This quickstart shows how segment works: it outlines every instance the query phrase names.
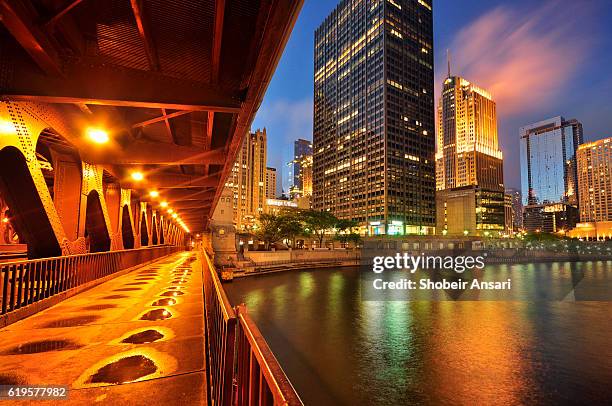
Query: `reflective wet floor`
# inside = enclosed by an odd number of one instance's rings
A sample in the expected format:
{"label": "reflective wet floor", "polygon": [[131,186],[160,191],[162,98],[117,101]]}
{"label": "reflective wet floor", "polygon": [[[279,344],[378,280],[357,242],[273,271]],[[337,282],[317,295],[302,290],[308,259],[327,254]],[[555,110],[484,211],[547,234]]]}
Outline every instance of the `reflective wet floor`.
{"label": "reflective wet floor", "polygon": [[[180,253],[138,268],[66,300],[48,309],[0,330],[0,384],[41,385],[68,385],[70,398],[61,404],[132,405],[206,404],[206,400],[201,263],[192,253]],[[36,405],[53,404],[53,401],[37,401]]]}

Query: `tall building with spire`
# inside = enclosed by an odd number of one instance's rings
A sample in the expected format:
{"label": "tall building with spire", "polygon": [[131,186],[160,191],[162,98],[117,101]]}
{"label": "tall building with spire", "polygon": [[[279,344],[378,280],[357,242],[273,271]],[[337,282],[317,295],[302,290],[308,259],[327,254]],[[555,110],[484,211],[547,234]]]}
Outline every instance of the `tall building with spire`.
{"label": "tall building with spire", "polygon": [[362,232],[371,235],[432,234],[435,226],[435,135],[433,49],[433,24],[431,0],[356,1],[342,0],[315,32],[314,84],[313,173],[313,205],[315,210],[329,210],[340,218],[358,221]]}
{"label": "tall building with spire", "polygon": [[497,235],[505,232],[503,162],[503,156],[499,147],[496,114],[496,104],[491,94],[486,90],[460,77],[451,75],[449,61],[449,74],[444,82],[438,108],[438,126],[436,160],[436,220],[438,233],[454,235]]}

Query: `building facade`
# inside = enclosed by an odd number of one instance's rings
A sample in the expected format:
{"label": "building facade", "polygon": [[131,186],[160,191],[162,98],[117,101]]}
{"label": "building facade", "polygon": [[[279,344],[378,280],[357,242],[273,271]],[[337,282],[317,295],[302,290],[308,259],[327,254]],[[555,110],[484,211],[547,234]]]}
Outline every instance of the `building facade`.
{"label": "building facade", "polygon": [[506,188],[506,194],[511,196],[512,206],[512,214],[513,218],[512,223],[514,231],[522,230],[523,222],[523,206],[522,202],[521,191],[517,189],[513,188]]}
{"label": "building facade", "polygon": [[299,139],[294,142],[294,151],[293,160],[288,164],[289,168],[290,182],[289,195],[291,199],[304,196],[312,196],[312,172],[313,158],[312,143],[307,140]]}
{"label": "building facade", "polygon": [[343,0],[315,32],[313,168],[313,205],[315,210],[330,210],[340,218],[358,221],[364,234],[432,234],[435,226],[435,146],[432,6],[430,0],[409,1]]}
{"label": "building facade", "polygon": [[437,233],[445,235],[475,235],[498,236],[507,232],[506,209],[503,175],[503,156],[499,147],[496,114],[496,104],[489,92],[458,76],[451,76],[450,72],[444,82],[438,109],[438,139],[436,155],[436,183]]}
{"label": "building facade", "polygon": [[266,199],[275,199],[277,194],[276,192],[277,184],[277,175],[276,168],[266,167]]}
{"label": "building facade", "polygon": [[577,152],[577,172],[580,218],[580,222],[608,222],[612,220],[612,138],[607,138],[579,146]]}
{"label": "building facade", "polygon": [[264,212],[266,200],[266,178],[267,172],[266,168],[267,152],[266,145],[267,139],[266,128],[248,134],[245,138],[229,178],[225,185],[233,190],[234,223],[238,232],[248,230],[255,224],[255,220]]}
{"label": "building facade", "polygon": [[438,108],[438,147],[436,155],[436,190],[443,190],[467,186],[479,186],[486,189],[495,190],[503,190],[503,159],[498,140],[496,112],[496,105],[490,93],[460,77],[449,76],[444,82],[442,93]]}
{"label": "building facade", "polygon": [[581,123],[574,119],[566,121],[561,115],[550,119],[531,124],[520,129],[521,188],[524,208],[523,213],[523,225],[526,230],[532,232],[542,231],[551,232],[573,228],[578,220],[578,194],[576,160],[576,150],[583,141],[583,133]]}

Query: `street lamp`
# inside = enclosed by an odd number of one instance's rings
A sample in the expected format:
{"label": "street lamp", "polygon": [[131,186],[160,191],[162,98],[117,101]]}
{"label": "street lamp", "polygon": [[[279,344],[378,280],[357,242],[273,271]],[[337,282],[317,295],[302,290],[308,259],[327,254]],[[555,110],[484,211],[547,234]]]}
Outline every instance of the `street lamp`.
{"label": "street lamp", "polygon": [[87,133],[87,137],[93,142],[97,144],[104,144],[108,142],[109,141],[109,137],[107,132],[101,129],[97,128],[88,128],[86,132]]}
{"label": "street lamp", "polygon": [[153,191],[150,191],[149,195],[151,196],[149,197],[155,198],[159,197],[159,192],[155,190],[151,190]]}
{"label": "street lamp", "polygon": [[144,176],[142,172],[136,171],[134,172],[132,172],[131,177],[134,181],[138,181],[138,182],[143,180],[144,178]]}

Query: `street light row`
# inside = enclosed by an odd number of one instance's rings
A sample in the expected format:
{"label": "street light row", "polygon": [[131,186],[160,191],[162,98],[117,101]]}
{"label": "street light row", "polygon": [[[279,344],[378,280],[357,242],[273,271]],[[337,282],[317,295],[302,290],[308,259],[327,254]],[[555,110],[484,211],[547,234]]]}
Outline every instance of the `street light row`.
{"label": "street light row", "polygon": [[[99,144],[106,144],[110,139],[108,132],[102,129],[92,127],[87,129],[86,133],[89,140],[94,143]],[[167,206],[169,206],[168,201],[161,201],[159,204],[162,209],[166,209],[166,212],[182,227],[185,232],[190,233],[189,229],[175,211]],[[130,173],[131,179],[137,182],[143,181],[145,177],[143,173],[139,171],[134,171]],[[150,197],[155,199],[159,197],[159,192],[156,190],[152,190],[148,193]]]}

